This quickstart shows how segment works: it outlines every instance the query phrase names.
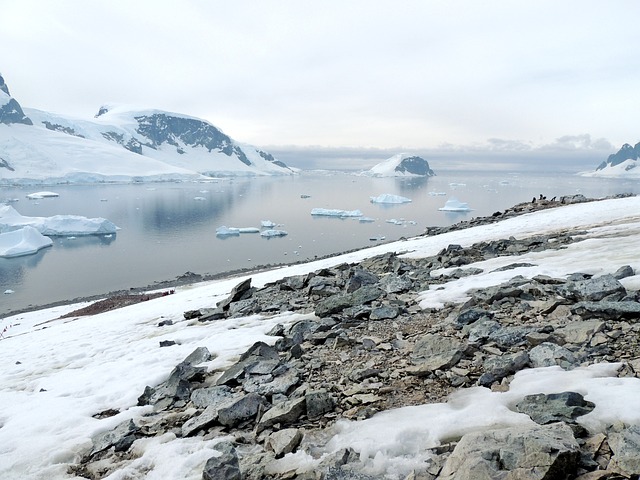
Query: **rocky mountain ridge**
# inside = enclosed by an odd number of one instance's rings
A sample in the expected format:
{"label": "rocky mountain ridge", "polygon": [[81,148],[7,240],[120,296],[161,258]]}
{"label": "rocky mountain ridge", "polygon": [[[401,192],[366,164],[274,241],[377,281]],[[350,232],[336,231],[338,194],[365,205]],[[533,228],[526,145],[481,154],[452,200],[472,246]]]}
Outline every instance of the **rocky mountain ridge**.
{"label": "rocky mountain ridge", "polygon": [[12,128],[0,129],[0,169],[4,181],[28,182],[29,178],[54,183],[61,181],[132,181],[151,177],[164,180],[173,179],[195,178],[199,175],[214,176],[261,175],[290,175],[296,172],[270,154],[250,145],[239,143],[205,120],[180,114],[156,110],[103,106],[93,119],[79,119],[32,109],[23,110],[19,103],[9,95],[8,87],[0,76],[0,123]]}
{"label": "rocky mountain ridge", "polygon": [[608,167],[614,167],[621,164],[627,160],[637,161],[640,156],[640,142],[633,146],[629,144],[625,144],[621,147],[619,151],[614,154],[609,155],[606,161],[604,161],[596,168],[596,172],[602,170]]}
{"label": "rocky mountain ridge", "polygon": [[[636,273],[624,264],[613,274],[596,277],[578,272],[565,278],[515,276],[503,284],[470,292],[470,299],[462,305],[450,304],[439,310],[425,310],[417,304],[415,292],[435,287],[451,279],[478,274],[477,269],[464,267],[483,259],[562,248],[581,239],[577,231],[480,243],[465,248],[453,244],[430,258],[408,259],[389,253],[354,264],[344,264],[299,276],[288,277],[256,290],[249,279],[238,284],[225,299],[210,308],[184,312],[185,321],[201,324],[227,318],[291,311],[301,314],[300,322],[273,328],[274,345],[259,342],[247,350],[234,365],[221,371],[210,371],[202,364],[212,357],[204,346],[195,350],[170,373],[166,381],[140,392],[139,405],[150,405],[154,410],[137,422],[130,420],[94,438],[82,461],[71,469],[74,474],[93,479],[104,478],[136,458],[132,446],[136,440],[170,433],[180,438],[222,439],[204,468],[203,479],[365,479],[384,478],[367,470],[366,457],[349,447],[327,451],[326,436],[339,419],[363,420],[390,408],[441,402],[458,389],[479,386],[498,392],[508,391],[515,374],[527,368],[557,366],[564,370],[606,362],[619,362],[617,377],[640,377],[640,292],[626,290],[619,280]],[[595,407],[577,391],[527,395],[511,408],[532,418],[531,425],[470,432],[429,449],[429,460],[396,478],[416,480],[497,478],[512,479],[637,479],[640,472],[640,426],[614,423],[602,431],[589,431],[578,420]],[[429,230],[429,236],[474,224],[486,224],[539,209],[586,201],[582,195],[522,204],[463,225]],[[293,452],[306,452],[316,463],[293,468],[280,459]],[[117,411],[97,412],[98,417],[116,415]],[[523,265],[516,262],[502,268],[507,271]],[[171,348],[172,341],[164,341],[158,348]],[[446,267],[445,274],[433,273]]]}

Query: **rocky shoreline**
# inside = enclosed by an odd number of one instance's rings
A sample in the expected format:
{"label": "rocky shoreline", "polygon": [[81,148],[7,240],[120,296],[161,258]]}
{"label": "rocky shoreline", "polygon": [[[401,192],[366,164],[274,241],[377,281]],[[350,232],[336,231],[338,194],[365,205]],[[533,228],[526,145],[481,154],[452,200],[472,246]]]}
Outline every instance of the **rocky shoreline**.
{"label": "rocky shoreline", "polygon": [[[466,266],[482,260],[566,247],[582,240],[576,231],[518,239],[513,238],[477,243],[469,247],[450,245],[431,258],[409,259],[391,253],[294,277],[287,277],[258,289],[251,286],[251,278],[238,283],[226,299],[208,308],[184,312],[185,326],[257,314],[268,316],[287,311],[301,315],[298,322],[273,328],[274,344],[256,343],[225,371],[209,371],[203,364],[212,358],[204,346],[197,349],[169,373],[166,381],[141,391],[138,404],[152,407],[153,412],[135,421],[130,420],[96,437],[80,462],[69,470],[73,475],[102,480],[135,459],[134,441],[169,434],[177,438],[221,439],[203,470],[203,479],[287,479],[322,480],[390,478],[369,473],[357,451],[348,447],[326,454],[327,433],[342,419],[360,421],[392,408],[443,402],[458,390],[481,385],[495,392],[507,392],[515,374],[529,368],[560,366],[564,371],[605,362],[619,362],[617,377],[640,377],[640,292],[626,290],[620,280],[636,273],[626,264],[613,274],[595,277],[578,271],[566,278],[516,276],[502,284],[469,292],[470,299],[462,305],[450,304],[434,311],[420,307],[416,294],[453,279],[481,273]],[[529,395],[512,408],[529,416],[535,424],[466,433],[430,449],[428,461],[395,478],[410,480],[489,479],[639,479],[640,470],[640,425],[611,424],[602,432],[591,432],[578,421],[595,407],[576,391]],[[579,195],[552,201],[540,199],[458,225],[427,229],[427,236],[494,222],[516,215],[588,200]],[[280,461],[286,454],[303,451],[316,462],[305,467]],[[117,409],[96,413],[96,419],[117,415]],[[525,265],[515,261],[502,268],[508,271]],[[158,348],[170,348],[173,342],[164,340]]]}

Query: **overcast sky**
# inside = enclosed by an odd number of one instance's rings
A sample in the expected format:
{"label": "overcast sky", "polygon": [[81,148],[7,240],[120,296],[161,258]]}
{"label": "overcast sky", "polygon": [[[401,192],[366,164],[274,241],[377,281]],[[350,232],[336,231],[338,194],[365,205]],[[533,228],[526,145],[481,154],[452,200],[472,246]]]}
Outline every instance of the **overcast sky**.
{"label": "overcast sky", "polygon": [[463,145],[503,150],[545,145],[604,150],[639,141],[638,118],[640,111],[640,2],[636,0],[435,1],[339,0],[174,1],[150,0],[0,0],[0,69],[13,95],[23,106],[77,116],[92,117],[103,103],[124,103],[179,112],[206,119],[237,140],[262,146],[304,145],[398,149],[455,149]]}

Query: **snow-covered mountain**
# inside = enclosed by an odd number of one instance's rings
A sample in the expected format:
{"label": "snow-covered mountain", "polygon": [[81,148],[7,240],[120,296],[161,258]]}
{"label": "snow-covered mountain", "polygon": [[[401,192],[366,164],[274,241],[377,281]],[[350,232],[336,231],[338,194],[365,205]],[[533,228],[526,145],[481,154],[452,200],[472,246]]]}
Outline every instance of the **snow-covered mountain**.
{"label": "snow-covered mountain", "polygon": [[582,176],[603,177],[615,177],[640,178],[640,168],[638,168],[640,156],[640,142],[633,146],[629,144],[624,144],[619,151],[611,155],[597,167],[595,171],[581,173]]}
{"label": "snow-covered mountain", "polygon": [[435,174],[426,160],[418,156],[412,156],[405,154],[397,154],[382,162],[376,165],[368,171],[364,172],[366,175],[386,177],[393,176],[419,176],[423,177],[434,176]]}
{"label": "snow-covered mountain", "polygon": [[157,181],[195,179],[204,176],[290,175],[296,172],[269,154],[255,147],[237,142],[208,122],[194,117],[165,111],[103,106],[94,118],[86,119],[74,118],[33,109],[22,109],[17,101],[11,97],[2,77],[0,77],[0,183],[43,183],[117,181]]}

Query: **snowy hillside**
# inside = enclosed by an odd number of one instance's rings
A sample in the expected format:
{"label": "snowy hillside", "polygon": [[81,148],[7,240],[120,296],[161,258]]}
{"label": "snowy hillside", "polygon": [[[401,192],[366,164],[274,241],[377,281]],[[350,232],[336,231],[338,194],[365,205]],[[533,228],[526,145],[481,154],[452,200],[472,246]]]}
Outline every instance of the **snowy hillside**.
{"label": "snowy hillside", "polygon": [[32,109],[23,109],[9,94],[3,79],[0,85],[0,184],[7,184],[122,181],[159,181],[197,179],[202,175],[220,176],[287,175],[295,172],[269,154],[249,145],[240,144],[206,121],[184,115],[155,110],[101,107],[95,118],[79,119]]}
{"label": "snowy hillside", "polygon": [[378,164],[363,174],[367,175],[384,177],[403,176],[434,176],[435,174],[429,166],[428,162],[422,158],[417,156],[410,156],[406,154],[397,154]]}
{"label": "snowy hillside", "polygon": [[[279,338],[267,334],[278,324],[285,326],[301,321],[312,321],[314,316],[285,312],[204,322],[186,319],[184,311],[209,307],[226,298],[233,287],[245,278],[232,278],[179,289],[173,294],[89,317],[60,318],[78,306],[66,306],[5,318],[1,348],[5,369],[0,381],[0,468],[5,478],[24,480],[78,478],[67,469],[75,463],[118,425],[142,425],[146,436],[131,438],[117,465],[104,461],[101,466],[114,472],[107,478],[200,479],[207,459],[218,456],[214,446],[229,437],[223,429],[206,436],[180,436],[180,427],[162,435],[154,433],[163,420],[152,407],[140,404],[139,396],[147,385],[158,386],[174,367],[198,347],[206,347],[211,355],[201,368],[218,373],[234,364],[240,354],[257,340],[272,344]],[[603,362],[566,371],[558,366],[529,368],[518,373],[506,393],[479,386],[462,390],[448,402],[398,408],[379,413],[367,420],[342,422],[326,432],[326,443],[314,458],[302,451],[288,454],[276,462],[284,470],[314,471],[323,459],[350,447],[380,475],[372,478],[413,478],[397,468],[427,464],[431,450],[467,433],[533,423],[527,416],[512,409],[526,395],[577,390],[596,406],[582,423],[595,431],[619,421],[638,426],[640,379],[615,377],[621,364]],[[630,265],[636,273],[639,268],[637,247],[640,225],[636,212],[640,206],[640,197],[630,197],[549,209],[482,226],[383,245],[331,258],[252,274],[253,285],[258,288],[282,278],[362,260],[388,252],[397,252],[406,258],[426,258],[451,245],[468,246],[476,242],[510,238],[525,238],[555,232],[572,232],[583,240],[561,248],[494,258],[465,265],[474,274],[448,277],[436,288],[417,293],[425,313],[451,302],[460,304],[468,300],[471,289],[488,289],[519,275],[528,278],[564,278],[577,271],[596,276],[615,272],[620,265]],[[623,280],[626,289],[635,292],[640,285],[638,273]],[[171,341],[171,348],[158,348],[161,341]],[[183,422],[196,408],[180,413]],[[501,268],[511,264],[518,269]]]}
{"label": "snowy hillside", "polygon": [[619,151],[611,155],[597,167],[595,171],[583,172],[579,175],[593,177],[626,178],[640,178],[640,168],[637,168],[640,155],[640,143],[637,143],[634,147],[629,144],[624,144]]}

